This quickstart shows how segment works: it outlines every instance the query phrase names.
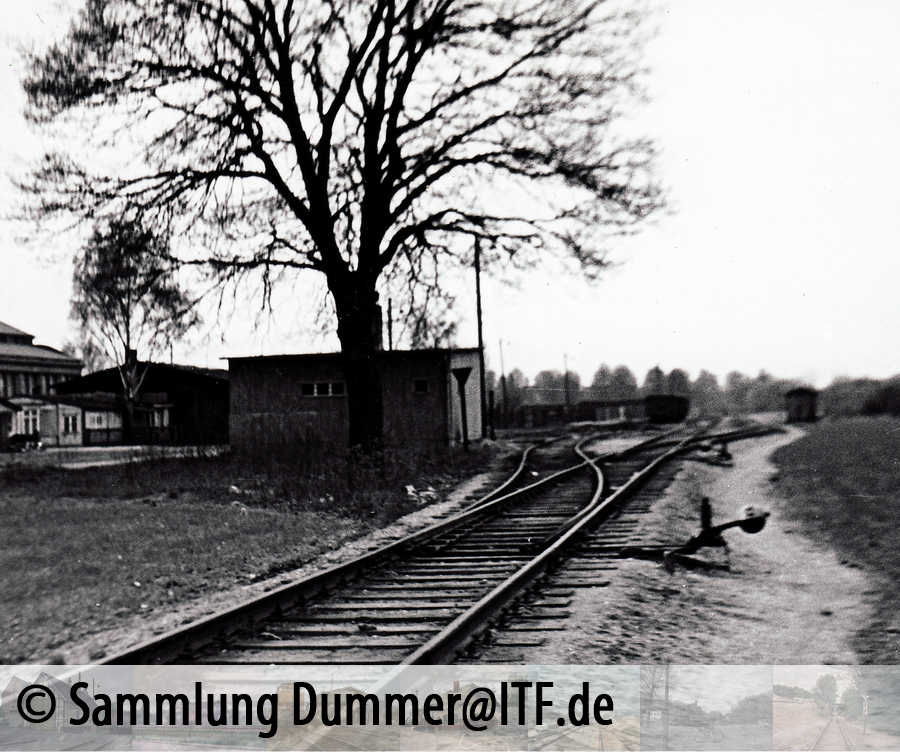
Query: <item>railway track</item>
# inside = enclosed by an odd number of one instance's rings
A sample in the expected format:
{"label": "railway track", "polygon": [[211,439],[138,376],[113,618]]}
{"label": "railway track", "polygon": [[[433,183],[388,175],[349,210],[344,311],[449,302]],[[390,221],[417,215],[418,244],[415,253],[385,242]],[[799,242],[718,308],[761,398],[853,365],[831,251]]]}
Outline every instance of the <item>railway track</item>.
{"label": "railway track", "polygon": [[[526,449],[516,470],[503,484],[462,511],[415,534],[344,564],[278,589],[256,599],[108,658],[104,664],[182,663],[243,664],[421,664],[449,662],[484,629],[499,610],[511,603],[644,483],[663,464],[699,438],[683,431],[656,435],[610,455],[593,455],[588,438],[568,446],[556,439]],[[537,605],[540,609],[564,607],[566,593],[550,591]],[[507,639],[509,647],[528,648],[536,638],[515,634]],[[607,478],[600,465],[624,467]]]}
{"label": "railway track", "polygon": [[849,750],[853,749],[846,735],[839,718],[833,714],[828,720],[817,737],[815,741],[809,749],[812,750]]}

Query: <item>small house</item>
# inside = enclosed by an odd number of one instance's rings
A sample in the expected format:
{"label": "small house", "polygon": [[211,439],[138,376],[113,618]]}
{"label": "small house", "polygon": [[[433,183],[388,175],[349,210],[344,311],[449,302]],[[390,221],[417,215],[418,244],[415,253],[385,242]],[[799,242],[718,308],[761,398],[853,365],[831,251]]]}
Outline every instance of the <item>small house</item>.
{"label": "small house", "polygon": [[[174,364],[143,362],[137,366],[145,370],[139,396],[134,408],[134,443],[141,444],[215,445],[228,443],[229,380],[227,371]],[[117,368],[109,368],[54,385],[56,399],[80,406],[84,409],[84,445],[114,445],[123,443],[124,396],[121,378]]]}

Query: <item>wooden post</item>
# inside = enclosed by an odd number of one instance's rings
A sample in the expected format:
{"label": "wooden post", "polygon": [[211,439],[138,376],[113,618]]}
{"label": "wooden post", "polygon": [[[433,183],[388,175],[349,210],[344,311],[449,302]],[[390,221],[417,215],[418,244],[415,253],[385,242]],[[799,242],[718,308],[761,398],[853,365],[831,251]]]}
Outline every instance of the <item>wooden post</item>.
{"label": "wooden post", "polygon": [[669,741],[669,685],[670,667],[668,662],[665,667],[665,710],[664,733],[664,737],[663,750],[670,750]]}
{"label": "wooden post", "polygon": [[481,271],[480,256],[480,239],[475,238],[474,261],[476,277],[476,298],[477,330],[479,357],[480,402],[482,438],[487,437],[486,413],[487,413],[485,388],[486,389],[484,350],[483,337],[483,328],[482,305],[480,275]]}
{"label": "wooden post", "polygon": [[392,330],[393,326],[392,313],[392,300],[390,297],[388,300],[387,329],[388,337],[388,350],[391,351],[393,350],[393,341]]}
{"label": "wooden post", "polygon": [[492,389],[488,394],[488,410],[490,429],[489,433],[491,440],[496,439],[495,426],[495,393]]}
{"label": "wooden post", "polygon": [[499,341],[501,372],[501,380],[502,408],[501,417],[503,424],[503,428],[507,427],[508,411],[508,402],[507,383],[505,373],[505,369],[502,342],[502,337]]}
{"label": "wooden post", "polygon": [[465,385],[471,371],[471,367],[459,367],[451,370],[457,382],[461,408],[461,421],[462,439],[465,450],[469,450],[469,444]]}

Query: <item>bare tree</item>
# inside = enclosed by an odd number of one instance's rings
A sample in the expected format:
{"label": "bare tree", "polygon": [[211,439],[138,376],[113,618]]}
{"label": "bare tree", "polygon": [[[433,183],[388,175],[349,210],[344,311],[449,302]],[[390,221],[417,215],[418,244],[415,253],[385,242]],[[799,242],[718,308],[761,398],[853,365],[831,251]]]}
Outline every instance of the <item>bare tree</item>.
{"label": "bare tree", "polygon": [[695,409],[703,416],[720,415],[725,412],[725,396],[718,382],[718,378],[712,373],[706,370],[701,370],[691,387],[691,400]]}
{"label": "bare tree", "polygon": [[89,0],[64,40],[31,59],[25,85],[31,118],[38,123],[94,118],[95,128],[86,129],[99,147],[135,145],[128,164],[104,171],[53,153],[21,185],[32,193],[37,218],[61,211],[84,217],[116,215],[126,203],[148,214],[164,214],[200,249],[185,260],[207,264],[222,282],[260,273],[266,290],[283,275],[307,270],[323,276],[332,297],[347,376],[351,443],[372,447],[382,431],[381,387],[376,355],[381,335],[379,295],[389,287],[406,289],[412,313],[445,293],[441,271],[448,263],[469,264],[469,238],[485,241],[485,264],[510,255],[526,263],[553,252],[576,260],[589,276],[603,268],[608,238],[632,231],[662,203],[651,173],[652,143],[622,136],[619,114],[638,90],[641,13],[595,0],[247,0]]}
{"label": "bare tree", "polygon": [[688,375],[683,369],[675,368],[666,376],[666,390],[668,394],[684,396],[689,396],[691,388],[690,380]]}
{"label": "bare tree", "polygon": [[175,268],[165,241],[134,219],[119,219],[97,228],[76,258],[73,279],[72,316],[80,327],[82,340],[101,350],[117,367],[122,384],[125,407],[123,425],[124,440],[131,441],[134,435],[134,408],[147,372],[147,365],[138,361],[139,351],[147,358],[167,347],[199,321],[193,300],[182,290],[174,276]]}
{"label": "bare tree", "polygon": [[665,374],[660,367],[657,365],[649,369],[645,377],[641,391],[644,396],[666,394],[667,391],[666,378]]}
{"label": "bare tree", "polygon": [[76,342],[71,340],[64,343],[61,349],[64,353],[81,360],[85,371],[89,373],[105,368],[115,362],[109,360],[103,348],[99,346],[92,338],[88,337]]}
{"label": "bare tree", "polygon": [[602,400],[609,399],[612,381],[612,369],[604,362],[597,370],[592,378],[591,387],[593,391],[593,398]]}
{"label": "bare tree", "polygon": [[636,399],[639,395],[636,378],[629,368],[623,365],[619,365],[612,371],[609,393],[609,399],[617,400],[620,399]]}

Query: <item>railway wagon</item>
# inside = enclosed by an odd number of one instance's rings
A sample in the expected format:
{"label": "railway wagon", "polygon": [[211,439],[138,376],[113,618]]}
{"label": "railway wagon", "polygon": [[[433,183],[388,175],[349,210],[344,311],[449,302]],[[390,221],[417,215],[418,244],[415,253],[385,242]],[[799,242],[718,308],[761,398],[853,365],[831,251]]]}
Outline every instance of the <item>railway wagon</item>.
{"label": "railway wagon", "polygon": [[675,395],[649,395],[644,398],[645,414],[648,422],[657,423],[680,423],[687,417],[691,403],[687,397]]}

